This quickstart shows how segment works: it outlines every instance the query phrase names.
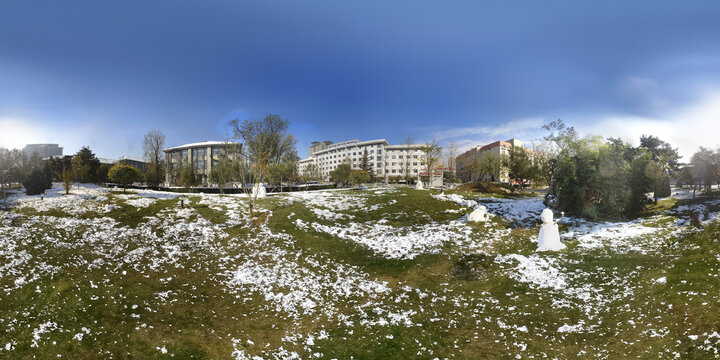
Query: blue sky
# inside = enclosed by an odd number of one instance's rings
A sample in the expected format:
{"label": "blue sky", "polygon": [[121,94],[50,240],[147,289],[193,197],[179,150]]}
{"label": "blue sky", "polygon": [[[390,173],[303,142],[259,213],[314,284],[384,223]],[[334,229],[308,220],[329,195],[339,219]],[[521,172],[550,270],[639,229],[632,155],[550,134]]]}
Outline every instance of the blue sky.
{"label": "blue sky", "polygon": [[0,1],[0,146],[17,147],[36,142],[59,142],[69,154],[88,144],[100,157],[142,156],[142,136],[153,127],[165,133],[167,147],[195,141],[225,139],[229,119],[259,118],[272,111],[290,120],[301,157],[312,140],[384,139],[401,144],[409,132],[420,142],[436,139],[443,145],[455,142],[462,148],[512,137],[527,140],[543,136],[540,124],[560,117],[583,132],[634,140],[642,134],[655,134],[677,146],[686,157],[701,145],[715,147],[720,141],[720,2],[476,1],[139,1],[113,2],[81,1]]}

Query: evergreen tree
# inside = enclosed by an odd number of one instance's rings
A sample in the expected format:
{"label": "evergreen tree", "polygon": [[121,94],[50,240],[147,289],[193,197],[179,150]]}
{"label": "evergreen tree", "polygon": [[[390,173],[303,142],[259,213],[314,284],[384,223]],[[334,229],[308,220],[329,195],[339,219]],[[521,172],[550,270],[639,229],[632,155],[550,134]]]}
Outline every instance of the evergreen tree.
{"label": "evergreen tree", "polygon": [[195,172],[195,167],[191,164],[185,164],[180,171],[179,184],[184,187],[191,188],[199,185],[200,181]]}
{"label": "evergreen tree", "polygon": [[49,161],[45,161],[43,165],[44,188],[45,189],[51,189],[53,180],[51,167]]}
{"label": "evergreen tree", "polygon": [[[369,178],[366,182],[374,182],[374,174],[372,162],[370,159],[367,148],[365,148],[361,160],[359,168],[364,171],[368,174]],[[406,155],[407,158],[410,155]]]}
{"label": "evergreen tree", "polygon": [[100,165],[99,161],[89,147],[84,146],[72,157],[72,170],[76,181],[83,182],[93,182],[97,181],[97,170]]}
{"label": "evergreen tree", "polygon": [[678,171],[679,161],[680,156],[676,147],[674,150],[670,144],[654,136],[650,136],[642,135],[640,141],[640,145],[639,149],[645,150],[648,154],[652,163],[650,169],[654,170],[652,178],[654,194],[654,202],[657,203],[658,198],[669,196],[671,192],[670,188],[669,177]]}
{"label": "evergreen tree", "polygon": [[25,187],[27,195],[34,195],[41,194],[46,188],[46,179],[43,171],[37,168],[33,168],[30,173],[30,174],[23,183],[24,188]]}
{"label": "evergreen tree", "polygon": [[517,182],[520,186],[521,190],[523,189],[526,181],[531,180],[536,177],[532,162],[529,155],[525,149],[517,146],[513,146],[510,152],[510,156],[508,158],[508,173],[509,177]]}

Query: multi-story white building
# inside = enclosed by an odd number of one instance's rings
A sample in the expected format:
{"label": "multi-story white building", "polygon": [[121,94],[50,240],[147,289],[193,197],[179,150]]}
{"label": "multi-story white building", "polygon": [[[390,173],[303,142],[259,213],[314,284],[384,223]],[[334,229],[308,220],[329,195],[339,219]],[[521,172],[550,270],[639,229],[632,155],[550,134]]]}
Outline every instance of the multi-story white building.
{"label": "multi-story white building", "polygon": [[298,170],[301,175],[307,174],[309,164],[314,165],[322,179],[328,180],[331,172],[344,163],[349,163],[352,169],[359,169],[366,150],[369,162],[375,176],[384,177],[405,176],[405,169],[407,168],[411,177],[417,177],[424,169],[424,155],[422,151],[423,144],[399,145],[391,145],[384,139],[376,139],[367,141],[351,140],[338,143],[316,142],[311,146],[308,158],[299,161]]}
{"label": "multi-story white building", "polygon": [[27,144],[23,150],[30,158],[35,152],[42,158],[55,157],[57,156],[62,157],[63,153],[63,147],[61,147],[57,144]]}

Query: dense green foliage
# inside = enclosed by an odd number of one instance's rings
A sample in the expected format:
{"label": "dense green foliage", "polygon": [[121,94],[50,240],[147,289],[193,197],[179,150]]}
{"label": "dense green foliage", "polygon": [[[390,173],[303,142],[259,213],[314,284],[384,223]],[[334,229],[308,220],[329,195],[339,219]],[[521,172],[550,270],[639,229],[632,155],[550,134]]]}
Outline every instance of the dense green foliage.
{"label": "dense green foliage", "polygon": [[370,182],[371,178],[370,174],[364,170],[351,170],[349,178],[351,184],[359,184],[366,183]]}
{"label": "dense green foliage", "polygon": [[539,173],[530,155],[526,149],[518,146],[513,146],[507,159],[507,165],[509,178],[512,179],[519,184],[521,189],[524,188],[526,182],[534,180],[539,177]]}
{"label": "dense green foliage", "polygon": [[109,170],[108,174],[108,178],[113,182],[119,183],[123,185],[124,191],[128,184],[130,184],[140,179],[140,174],[139,170],[132,166],[120,163],[115,165]]}
{"label": "dense green foliage", "polygon": [[562,122],[550,123],[546,128],[553,131],[546,139],[555,142],[559,151],[547,164],[551,169],[544,170],[549,173],[551,192],[558,197],[560,209],[574,215],[595,219],[602,219],[628,217],[636,217],[643,211],[648,203],[647,193],[655,192],[655,198],[669,195],[669,177],[677,167],[677,149],[653,136],[642,136],[640,147],[633,147],[619,139],[595,137],[579,138],[573,128],[566,128]]}
{"label": "dense green foliage", "polygon": [[336,169],[330,172],[330,176],[331,180],[339,184],[346,184],[350,182],[350,176],[351,168],[349,164],[345,163],[339,165]]}
{"label": "dense green foliage", "polygon": [[[369,177],[368,180],[363,182],[375,182],[375,175],[373,170],[372,159],[369,155],[367,148],[365,148],[362,157],[360,161],[359,168],[367,173]],[[409,156],[406,157],[406,162],[409,163]]]}
{"label": "dense green foliage", "polygon": [[24,188],[25,187],[27,195],[35,195],[43,193],[45,189],[50,189],[52,186],[52,180],[50,176],[49,165],[46,165],[42,170],[38,168],[33,168],[30,174],[23,183]]}
{"label": "dense green foliage", "polygon": [[146,183],[150,186],[157,186],[163,182],[165,178],[165,170],[164,165],[160,163],[150,162],[147,166],[147,168],[144,173],[143,177]]}
{"label": "dense green foliage", "polygon": [[192,187],[196,186],[200,184],[200,180],[197,176],[195,171],[195,167],[191,163],[186,164],[181,168],[178,182],[180,186],[187,187]]}
{"label": "dense green foliage", "polygon": [[88,146],[84,146],[74,155],[71,162],[72,164],[72,170],[76,181],[83,182],[97,182],[98,180],[97,171],[100,166],[100,162]]}

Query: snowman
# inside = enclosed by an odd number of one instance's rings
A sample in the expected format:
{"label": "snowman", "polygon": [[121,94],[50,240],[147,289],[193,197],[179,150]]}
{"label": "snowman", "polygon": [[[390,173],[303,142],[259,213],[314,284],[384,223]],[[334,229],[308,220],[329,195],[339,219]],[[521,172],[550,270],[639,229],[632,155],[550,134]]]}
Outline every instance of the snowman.
{"label": "snowman", "polygon": [[[556,251],[564,249],[566,246],[560,242],[560,239],[557,221],[553,221],[553,213],[551,209],[547,208],[541,212],[541,219],[543,223],[540,229],[538,239],[538,247],[537,251]],[[561,219],[564,214],[565,213],[561,213]]]}

